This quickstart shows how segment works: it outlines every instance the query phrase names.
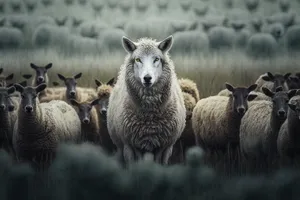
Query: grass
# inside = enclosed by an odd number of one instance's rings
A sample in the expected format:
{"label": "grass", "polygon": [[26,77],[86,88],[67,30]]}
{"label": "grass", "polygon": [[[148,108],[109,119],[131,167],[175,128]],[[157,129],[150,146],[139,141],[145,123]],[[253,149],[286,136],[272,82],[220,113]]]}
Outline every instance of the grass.
{"label": "grass", "polygon": [[[244,55],[243,52],[232,51],[213,54],[185,55],[175,55],[171,57],[174,62],[178,77],[185,77],[193,80],[197,83],[202,98],[217,94],[221,90],[225,88],[223,83],[228,82],[234,85],[248,85],[253,84],[260,75],[269,71],[275,73],[298,72],[298,66],[299,60],[296,55],[292,56],[286,55],[279,56],[273,59],[268,59],[254,60]],[[0,62],[0,66],[4,68],[4,73],[15,72],[15,81],[22,81],[21,74],[30,73],[34,72],[30,67],[31,62],[42,66],[52,62],[54,67],[49,71],[50,81],[59,81],[55,73],[60,73],[66,76],[71,76],[82,71],[83,75],[78,84],[79,86],[90,87],[94,87],[94,79],[99,79],[103,81],[108,81],[111,77],[116,76],[120,67],[124,60],[125,54],[121,52],[112,54],[102,54],[98,56],[94,55],[64,55],[63,53],[49,49],[41,49],[39,50],[20,50],[3,52],[3,58]]]}

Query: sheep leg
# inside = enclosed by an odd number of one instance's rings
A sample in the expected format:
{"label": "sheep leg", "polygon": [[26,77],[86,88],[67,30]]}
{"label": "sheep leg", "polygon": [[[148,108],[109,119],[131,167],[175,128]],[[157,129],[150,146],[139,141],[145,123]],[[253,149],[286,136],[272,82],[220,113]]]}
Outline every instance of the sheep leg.
{"label": "sheep leg", "polygon": [[172,146],[165,148],[161,149],[155,156],[155,161],[163,165],[167,165],[169,161],[170,156],[171,157],[173,149],[173,144]]}
{"label": "sheep leg", "polygon": [[135,154],[133,148],[126,144],[125,144],[123,148],[123,155],[125,163],[127,163],[127,164],[131,162],[135,161]]}

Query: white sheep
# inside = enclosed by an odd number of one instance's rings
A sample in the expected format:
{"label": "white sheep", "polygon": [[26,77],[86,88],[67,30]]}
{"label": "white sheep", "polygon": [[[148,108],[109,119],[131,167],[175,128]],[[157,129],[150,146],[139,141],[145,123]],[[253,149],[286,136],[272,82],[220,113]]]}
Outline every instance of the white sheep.
{"label": "white sheep", "polygon": [[175,71],[173,63],[169,57],[168,52],[172,48],[173,37],[171,36],[160,42],[156,42],[155,40],[148,38],[139,39],[137,43],[123,36],[123,44],[124,48],[128,53],[123,64],[120,69],[117,81],[109,99],[109,103],[107,115],[107,125],[111,138],[118,149],[119,153],[123,152],[125,163],[142,158],[145,153],[153,153],[155,162],[167,164],[172,152],[173,146],[184,130],[186,111],[182,94]]}
{"label": "white sheep", "polygon": [[267,72],[267,73],[260,75],[258,79],[257,79],[255,83],[258,85],[256,89],[256,91],[263,92],[262,89],[262,87],[264,87],[272,91],[273,93],[276,89],[276,88],[280,86],[283,87],[283,90],[286,91],[289,89],[287,83],[291,74],[292,73],[287,73],[283,75],[278,73],[274,74],[270,73],[272,72]]}
{"label": "white sheep", "polygon": [[61,143],[67,142],[78,143],[81,139],[81,126],[80,121],[76,112],[70,105],[62,101],[52,101],[48,103],[39,103],[37,96],[37,94],[46,88],[46,84],[41,84],[36,87],[23,87],[19,84],[15,84],[16,90],[20,93],[22,97],[18,112],[18,118],[15,124],[13,134],[13,145],[17,158],[21,162],[29,162],[33,164],[37,164],[38,169],[49,166],[55,156],[56,147]]}

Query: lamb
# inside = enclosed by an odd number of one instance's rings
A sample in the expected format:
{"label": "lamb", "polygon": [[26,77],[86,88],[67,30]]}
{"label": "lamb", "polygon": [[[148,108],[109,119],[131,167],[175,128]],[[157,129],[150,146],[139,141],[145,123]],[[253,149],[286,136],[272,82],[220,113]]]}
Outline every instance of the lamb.
{"label": "lamb", "polygon": [[194,107],[195,107],[200,98],[199,97],[199,91],[198,91],[196,83],[189,79],[183,78],[178,80],[182,91],[183,92],[184,102],[186,110],[186,125],[184,130],[181,136],[176,142],[173,149],[173,154],[171,158],[171,162],[173,163],[179,162],[184,159],[185,161],[184,156],[189,148],[196,145],[195,142],[195,137],[193,133],[191,119]]}
{"label": "lamb", "polygon": [[18,113],[18,118],[15,124],[13,132],[13,145],[18,161],[23,162],[29,162],[39,169],[47,168],[55,157],[55,152],[58,145],[65,142],[78,143],[81,139],[81,126],[80,121],[76,112],[70,105],[62,101],[52,101],[48,103],[40,103],[36,95],[47,87],[44,83],[34,87],[29,86],[25,88],[19,84],[15,84],[16,90],[20,93],[22,97]]}
{"label": "lamb", "polygon": [[292,73],[287,73],[283,75],[281,74],[275,73],[277,74],[272,74],[271,72],[267,72],[267,73],[261,75],[255,82],[258,86],[256,89],[256,91],[263,92],[261,87],[265,87],[273,92],[277,89],[276,88],[280,86],[283,87],[283,90],[286,91],[289,89],[287,83],[288,80],[291,74]]}
{"label": "lamb", "polygon": [[274,93],[268,89],[264,87],[262,89],[264,93],[268,96],[272,98],[272,101],[258,101],[254,102],[245,114],[241,121],[240,130],[240,148],[241,152],[246,159],[254,161],[256,160],[260,161],[269,159],[271,160],[275,158],[277,150],[277,146],[276,143],[278,135],[279,130],[281,126],[285,120],[287,116],[288,105],[288,101],[296,94],[296,90],[284,91],[282,87],[278,87]]}
{"label": "lamb", "polygon": [[8,88],[6,87],[0,87],[0,138],[0,148],[5,150],[6,151],[11,154],[14,154],[13,149],[12,141],[13,129],[14,124],[16,120],[16,113],[11,110],[10,106],[12,105],[10,101],[10,95],[14,93],[16,88],[12,86]]}
{"label": "lamb", "polygon": [[249,39],[246,45],[246,49],[247,55],[252,56],[250,57],[258,58],[273,57],[277,52],[278,48],[278,44],[274,37],[271,34],[267,33],[255,33],[257,34],[253,34]]}
{"label": "lamb", "polygon": [[289,108],[288,111],[287,118],[280,128],[277,140],[277,145],[278,153],[279,153],[282,164],[287,164],[284,162],[292,162],[292,163],[297,160],[295,160],[299,155],[299,143],[300,121],[300,90],[297,90],[296,95],[289,100],[288,104]]}
{"label": "lamb", "polygon": [[149,38],[141,38],[136,43],[123,36],[122,40],[123,47],[128,53],[125,59],[125,63],[121,66],[116,83],[109,99],[109,104],[107,114],[107,127],[112,140],[117,147],[119,152],[123,157],[126,164],[135,160],[142,160],[144,153],[153,153],[155,162],[163,164],[167,164],[172,152],[173,146],[182,133],[185,127],[185,118],[186,110],[184,105],[184,101],[172,60],[169,57],[168,53],[172,46],[174,37],[170,36],[159,42]]}
{"label": "lamb", "polygon": [[73,99],[69,100],[73,106],[74,106],[77,113],[81,122],[81,129],[82,141],[87,141],[94,144],[100,144],[101,140],[99,132],[99,121],[97,112],[95,108],[95,106],[99,103],[99,99],[96,99],[91,102],[79,102]]}
{"label": "lamb", "polygon": [[201,147],[208,152],[213,151],[224,153],[227,151],[228,145],[231,150],[235,151],[238,146],[239,142],[239,127],[243,116],[248,109],[248,101],[252,101],[258,96],[254,94],[250,94],[250,92],[255,90],[258,85],[254,84],[248,87],[234,87],[228,83],[224,83],[226,87],[231,93],[230,97],[217,96],[213,96],[202,99],[197,103],[193,111],[192,118],[192,125],[196,140],[196,144]]}
{"label": "lamb", "polygon": [[109,134],[107,127],[107,114],[108,104],[109,98],[115,84],[115,78],[111,78],[107,83],[103,83],[99,80],[95,80],[96,85],[97,87],[96,89],[99,101],[98,105],[95,106],[98,114],[99,119],[99,123],[101,139],[101,145],[104,150],[109,154],[113,154],[117,151],[117,147],[116,146],[113,142]]}

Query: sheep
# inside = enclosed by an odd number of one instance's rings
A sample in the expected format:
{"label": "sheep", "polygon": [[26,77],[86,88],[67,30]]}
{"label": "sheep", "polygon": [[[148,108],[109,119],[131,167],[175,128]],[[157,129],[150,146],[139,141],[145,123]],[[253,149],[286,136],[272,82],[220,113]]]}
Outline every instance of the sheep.
{"label": "sheep", "polygon": [[234,31],[232,28],[228,28],[223,26],[215,26],[209,30],[208,35],[210,47],[211,49],[216,50],[229,49],[233,47],[235,35]]}
{"label": "sheep", "polygon": [[268,26],[268,31],[267,29],[268,33],[269,33],[275,38],[278,43],[280,39],[283,38],[283,37],[285,33],[285,28],[281,23],[275,22],[277,23],[274,23]]}
{"label": "sheep", "polygon": [[15,84],[15,88],[22,96],[18,113],[18,118],[15,124],[13,132],[13,146],[16,153],[17,160],[20,162],[29,162],[39,169],[47,168],[55,157],[55,153],[57,146],[61,143],[69,142],[74,143],[79,143],[81,139],[81,126],[80,121],[76,112],[70,105],[62,101],[52,101],[48,103],[40,103],[37,97],[37,94],[46,88],[46,84],[41,84],[36,87],[23,87],[19,84]]}
{"label": "sheep", "polygon": [[60,74],[57,74],[59,79],[65,83],[66,87],[66,88],[65,92],[61,93],[59,96],[59,100],[67,101],[69,104],[71,99],[74,99],[80,102],[87,101],[88,101],[94,98],[95,96],[95,95],[84,91],[83,89],[76,87],[77,83],[76,79],[79,79],[82,75],[82,73],[79,73],[72,77],[66,77]]}
{"label": "sheep", "polygon": [[73,19],[72,22],[73,27],[76,28],[82,24],[83,23],[83,19],[78,18],[76,17],[71,18]]}
{"label": "sheep", "polygon": [[291,74],[292,73],[287,73],[283,75],[277,73],[273,75],[271,72],[266,72],[268,73],[263,74],[257,79],[255,83],[258,85],[256,89],[256,91],[263,92],[261,87],[265,87],[273,92],[277,89],[276,88],[280,86],[283,87],[283,90],[286,91],[289,89],[287,83],[288,80]]}
{"label": "sheep", "polygon": [[262,29],[263,22],[261,18],[254,18],[251,20],[251,24],[254,29],[254,32],[259,33],[263,30]]}
{"label": "sheep", "polygon": [[137,0],[136,5],[135,3],[137,11],[138,11],[143,13],[147,11],[149,7],[149,5],[148,1],[144,0]]}
{"label": "sheep", "polygon": [[173,42],[173,37],[170,36],[159,42],[149,38],[141,38],[136,43],[123,36],[122,40],[124,49],[128,52],[124,63],[121,67],[119,73],[116,83],[109,99],[109,104],[107,114],[107,125],[110,136],[115,145],[117,146],[119,154],[123,155],[126,164],[134,160],[141,160],[144,153],[152,153],[156,163],[167,164],[172,152],[172,148],[176,141],[181,135],[185,127],[185,115],[186,111],[183,96],[175,72],[173,63],[168,54]]}
{"label": "sheep", "polygon": [[118,4],[118,1],[116,0],[108,0],[107,3],[109,8],[112,9],[116,8]]}
{"label": "sheep", "polygon": [[288,88],[291,90],[292,89],[300,89],[300,80],[299,76],[296,75],[298,74],[291,76],[290,75],[287,81]]}
{"label": "sheep", "polygon": [[[195,140],[195,139],[192,128],[192,124],[191,119],[194,107],[195,107],[197,102],[200,100],[199,93],[196,83],[189,79],[185,78],[182,78],[178,80],[178,81],[182,90],[184,99],[184,103],[186,110],[186,123],[185,128],[181,136],[176,142],[173,149],[173,154],[171,158],[170,158],[172,163],[177,162],[181,159],[185,160],[183,155],[185,155],[188,149],[189,148],[196,145]],[[181,153],[181,156],[177,155]]]}
{"label": "sheep", "polygon": [[122,46],[119,40],[120,40],[119,38],[123,36],[125,34],[123,30],[119,29],[105,29],[101,34],[101,40],[102,48],[106,49],[107,52],[112,53],[120,50],[121,48],[122,50]]}
{"label": "sheep", "polygon": [[290,8],[290,1],[288,0],[280,0],[279,3],[279,7],[282,12],[288,12]]}
{"label": "sheep", "polygon": [[93,0],[91,3],[92,6],[94,10],[95,14],[99,13],[103,10],[104,4],[104,2],[102,1],[97,0]]}
{"label": "sheep", "polygon": [[177,54],[177,53],[181,54],[185,53],[189,54],[194,53],[201,52],[203,53],[208,51],[209,49],[209,40],[206,34],[200,31],[194,30],[196,31],[190,31],[178,32],[174,34],[174,39],[176,42],[172,48],[171,53]]}
{"label": "sheep", "polygon": [[50,68],[52,68],[52,63],[49,63],[43,67],[39,66],[35,65],[37,64],[31,63],[30,64],[31,68],[35,70],[36,73],[35,74],[34,78],[32,80],[32,86],[38,86],[40,84],[45,83],[47,85],[49,84],[49,80],[48,75],[47,73]]}
{"label": "sheep", "polygon": [[[209,6],[206,4],[203,5],[202,3],[201,5],[197,5],[193,6],[193,10],[195,14],[197,17],[201,17],[205,16],[208,12],[209,10]],[[198,2],[201,3],[203,2]]]}
{"label": "sheep", "polygon": [[256,160],[260,161],[268,159],[272,161],[275,157],[277,153],[277,141],[278,133],[287,116],[288,102],[295,94],[297,90],[283,91],[283,87],[279,86],[274,93],[268,89],[264,87],[262,89],[265,95],[269,96],[273,101],[255,101],[248,110],[243,117],[241,122],[240,129],[240,149],[242,154],[245,158],[254,162]]}
{"label": "sheep", "polygon": [[248,87],[234,87],[228,83],[225,83],[226,88],[232,93],[229,97],[219,96],[212,96],[202,99],[198,101],[193,111],[192,118],[192,127],[195,135],[196,141],[197,146],[201,146],[205,150],[208,152],[216,152],[225,153],[228,147],[234,152],[238,146],[239,142],[239,127],[243,116],[248,109],[248,101],[252,101],[258,96],[250,93],[256,89],[257,85],[255,84]]}
{"label": "sheep", "polygon": [[6,27],[0,27],[0,49],[4,49],[13,48],[15,49],[21,47],[21,46],[24,42],[24,39],[23,34],[20,30],[16,28]]}
{"label": "sheep", "polygon": [[167,10],[169,2],[166,0],[157,0],[156,3],[157,7],[160,11],[164,11]]}
{"label": "sheep", "polygon": [[19,0],[11,0],[10,2],[9,0],[10,6],[13,12],[17,12],[16,13],[21,11],[22,7],[22,2]]}
{"label": "sheep", "polygon": [[251,35],[250,31],[245,28],[246,26],[246,24],[244,22],[240,21],[233,21],[232,23],[231,21],[231,26],[235,31],[235,33],[234,46],[238,48],[244,48],[246,45],[248,40],[251,36]]}
{"label": "sheep", "polygon": [[133,2],[131,1],[133,0],[124,0],[120,3],[120,7],[123,12],[123,13],[127,13],[131,10]]}
{"label": "sheep", "polygon": [[300,25],[295,25],[291,27],[286,31],[285,40],[285,45],[289,53],[295,52],[299,52],[300,50]]}
{"label": "sheep", "polygon": [[27,0],[25,3],[27,10],[28,13],[30,13],[34,11],[36,9],[37,5],[37,1],[33,0],[29,1],[30,0]]}
{"label": "sheep", "polygon": [[41,0],[42,4],[46,7],[53,5],[55,0]]}
{"label": "sheep", "polygon": [[245,3],[248,10],[248,11],[252,12],[256,11],[259,6],[259,0],[246,0]]}
{"label": "sheep", "polygon": [[68,18],[68,16],[66,16],[62,18],[56,18],[55,21],[58,26],[65,26],[67,22]]}
{"label": "sheep", "polygon": [[277,13],[271,16],[266,18],[266,22],[270,24],[274,23],[278,22],[276,23],[281,23],[284,27],[286,29],[290,28],[289,27],[294,25],[296,17],[295,13]]}
{"label": "sheep", "polygon": [[47,24],[43,24],[39,26],[38,27],[34,32],[32,36],[32,44],[37,47],[51,46],[55,46],[57,45],[63,48],[65,48],[66,44],[68,44],[69,38],[69,32],[68,28],[60,27],[55,26],[57,25]]}
{"label": "sheep", "polygon": [[0,87],[0,138],[0,148],[3,149],[9,153],[14,154],[13,149],[12,140],[13,130],[14,124],[16,120],[16,114],[14,111],[15,108],[11,109],[10,95],[14,93],[15,92],[15,88],[16,87],[13,86],[9,87]]}
{"label": "sheep", "polygon": [[296,95],[289,100],[288,104],[289,108],[288,111],[287,118],[280,128],[277,140],[277,149],[280,156],[281,165],[282,164],[287,164],[284,162],[295,162],[297,158],[299,155],[299,139],[298,137],[300,129],[300,90],[297,90]]}
{"label": "sheep", "polygon": [[96,144],[100,144],[101,140],[99,132],[99,121],[97,112],[95,108],[95,106],[99,103],[99,99],[96,99],[91,102],[79,102],[73,99],[70,100],[71,105],[73,105],[76,111],[81,122],[81,133],[82,137],[81,141],[86,141],[90,143]]}
{"label": "sheep", "polygon": [[189,11],[192,5],[192,1],[190,0],[186,0],[184,1],[180,1],[180,5],[181,7],[185,12]]}
{"label": "sheep", "polygon": [[3,74],[2,75],[3,68],[0,69],[2,69],[0,75],[0,87],[6,87],[8,85],[7,82],[12,80],[14,76],[14,74],[13,73],[7,76]]}
{"label": "sheep", "polygon": [[74,2],[74,0],[64,0],[64,3],[69,6],[73,4]]}
{"label": "sheep", "polygon": [[271,34],[267,33],[256,33],[251,36],[247,42],[246,49],[247,55],[248,55],[255,58],[259,58],[272,57],[276,55],[278,48],[278,44],[274,37]]}
{"label": "sheep", "polygon": [[109,154],[113,154],[117,151],[117,147],[116,146],[113,142],[109,134],[107,127],[107,115],[108,103],[110,96],[111,93],[115,84],[115,78],[111,78],[107,83],[103,83],[97,79],[96,78],[95,83],[97,87],[96,90],[98,100],[99,98],[99,103],[95,107],[97,111],[99,118],[99,123],[101,139],[101,145],[105,151]]}

